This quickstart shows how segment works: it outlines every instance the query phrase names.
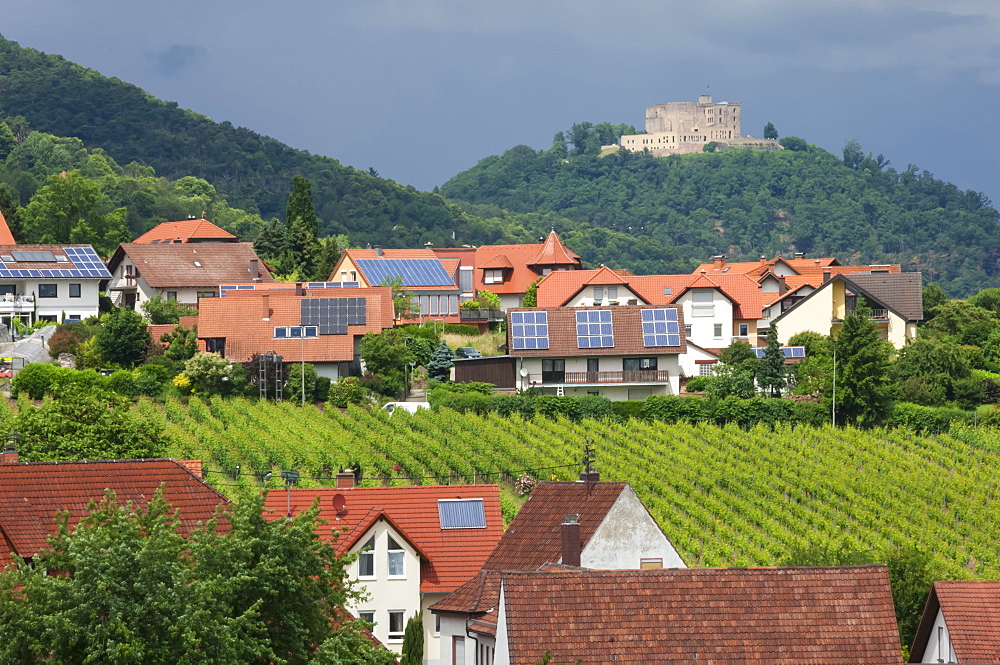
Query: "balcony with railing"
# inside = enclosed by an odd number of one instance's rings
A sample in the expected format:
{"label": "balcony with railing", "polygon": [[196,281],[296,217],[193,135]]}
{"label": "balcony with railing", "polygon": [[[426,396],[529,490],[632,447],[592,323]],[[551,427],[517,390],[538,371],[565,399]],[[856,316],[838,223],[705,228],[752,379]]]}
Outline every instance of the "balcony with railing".
{"label": "balcony with railing", "polygon": [[595,385],[618,384],[656,384],[669,382],[669,372],[665,370],[631,370],[625,371],[569,372],[544,372],[540,374],[531,374],[528,378],[531,383],[537,385]]}
{"label": "balcony with railing", "polygon": [[[890,313],[888,309],[869,309],[869,313],[868,318],[873,321],[878,322],[888,322]],[[855,313],[854,308],[849,308],[846,313],[846,315],[851,315]],[[842,321],[842,319],[835,316],[832,320],[836,321]]]}
{"label": "balcony with railing", "polygon": [[34,296],[26,295],[4,294],[0,296],[0,310],[9,312],[30,311],[34,309],[36,302]]}
{"label": "balcony with railing", "polygon": [[460,320],[463,322],[475,323],[480,322],[494,322],[504,320],[504,314],[501,310],[489,309],[472,309],[460,308]]}

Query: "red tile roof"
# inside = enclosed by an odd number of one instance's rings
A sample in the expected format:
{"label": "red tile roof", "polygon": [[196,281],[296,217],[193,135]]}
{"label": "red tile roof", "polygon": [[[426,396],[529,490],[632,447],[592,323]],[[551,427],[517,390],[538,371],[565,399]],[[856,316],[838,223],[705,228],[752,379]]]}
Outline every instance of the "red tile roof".
{"label": "red tile roof", "polygon": [[504,620],[511,665],[527,665],[538,662],[548,648],[553,662],[608,663],[682,663],[815,665],[838,664],[899,665],[901,657],[888,574],[884,565],[830,568],[777,568],[689,569],[515,573],[503,573]]}
{"label": "red tile roof", "polygon": [[910,662],[919,662],[924,653],[939,610],[943,615],[957,660],[962,663],[1000,663],[1000,581],[939,581],[934,583],[917,630],[910,654]]}
{"label": "red tile roof", "polygon": [[547,266],[565,265],[568,266],[579,266],[581,257],[565,247],[554,230],[551,230],[538,252],[532,259],[528,261],[528,265]]}
{"label": "red tile roof", "polygon": [[[131,501],[136,504],[145,504],[163,483],[166,500],[179,512],[180,532],[187,533],[197,525],[211,519],[219,506],[227,503],[225,497],[194,474],[189,467],[191,463],[168,459],[127,460],[22,463],[0,465],[0,556],[0,568],[13,562],[11,551],[23,557],[31,557],[47,546],[46,537],[56,531],[55,517],[58,511],[69,510],[71,528],[87,514],[89,502],[103,500],[106,488],[114,491],[119,502]],[[229,528],[224,523],[219,528]]]}
{"label": "red tile roof", "polygon": [[[153,288],[184,287],[200,287],[213,288],[223,284],[244,283],[255,277],[264,282],[273,282],[274,278],[265,265],[257,256],[250,243],[238,243],[140,244],[121,244],[109,262],[109,271],[114,273],[126,256],[135,264],[140,276]],[[249,272],[256,264],[256,276]]]}
{"label": "red tile roof", "polygon": [[[684,353],[686,349],[683,310],[676,306],[680,334],[678,346],[647,347],[644,342],[641,314],[642,306],[514,308],[508,310],[507,347],[512,357],[541,357],[627,355],[656,355]],[[521,311],[547,311],[549,345],[547,349],[515,349],[513,343],[513,327],[509,321],[511,313]],[[576,311],[611,310],[614,346],[599,348],[581,348],[578,344]]]}
{"label": "red tile roof", "polygon": [[0,211],[0,245],[15,245],[16,241],[13,237],[2,211]]}
{"label": "red tile roof", "polygon": [[[453,485],[449,486],[427,486],[321,489],[291,489],[292,514],[308,509],[316,498],[320,497],[321,517],[330,522],[321,531],[321,538],[330,539],[334,530],[348,530],[337,542],[338,552],[346,552],[362,539],[369,528],[382,518],[390,522],[396,531],[422,553],[420,591],[426,593],[453,591],[476,574],[503,533],[498,485]],[[441,529],[439,520],[438,500],[457,498],[483,498],[487,528]],[[287,497],[285,491],[275,490],[267,497],[265,508],[273,513],[266,514],[269,519],[281,519],[287,512]],[[332,500],[340,494],[345,502],[339,516]]]}
{"label": "red tile roof", "polygon": [[576,482],[542,482],[538,483],[483,566],[487,570],[534,570],[543,564],[560,562],[562,553],[562,522],[566,514],[580,514],[581,549],[585,547],[627,485],[625,482]]}
{"label": "red tile roof", "polygon": [[179,221],[162,223],[137,238],[132,242],[141,244],[158,243],[187,243],[203,241],[222,242],[239,242],[237,237],[205,219],[191,219]]}
{"label": "red tile roof", "polygon": [[[240,362],[248,362],[254,354],[272,351],[284,356],[286,361],[299,361],[303,354],[305,362],[345,362],[354,360],[356,336],[393,327],[394,313],[390,287],[372,287],[363,289],[329,289],[305,290],[305,295],[298,295],[295,290],[275,289],[232,291],[222,298],[204,298],[200,300],[197,328],[199,339],[225,338],[225,357]],[[274,327],[301,325],[301,301],[306,298],[364,298],[366,307],[366,323],[362,325],[350,325],[346,335],[321,335],[310,340],[274,338]]]}

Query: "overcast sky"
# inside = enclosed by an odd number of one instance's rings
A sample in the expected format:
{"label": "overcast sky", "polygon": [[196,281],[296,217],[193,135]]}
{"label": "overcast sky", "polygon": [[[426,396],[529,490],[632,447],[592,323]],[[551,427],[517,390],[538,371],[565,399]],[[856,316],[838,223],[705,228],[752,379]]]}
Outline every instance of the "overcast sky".
{"label": "overcast sky", "polygon": [[746,0],[684,1],[506,0],[497,4],[464,0],[175,0],[169,3],[117,0],[6,0],[0,24],[0,33],[22,45],[60,55],[220,121],[227,120],[300,148],[428,190],[484,157],[520,144],[547,148],[554,133],[580,121],[642,124],[646,106],[671,101],[692,101],[710,84],[714,99],[743,102],[743,133],[760,136],[764,123],[773,122],[781,135],[797,135],[838,155],[847,139],[858,138],[866,152],[883,153],[898,170],[912,163],[960,186],[983,191],[1000,205],[997,117],[989,114],[1000,106],[1000,2],[996,0]]}

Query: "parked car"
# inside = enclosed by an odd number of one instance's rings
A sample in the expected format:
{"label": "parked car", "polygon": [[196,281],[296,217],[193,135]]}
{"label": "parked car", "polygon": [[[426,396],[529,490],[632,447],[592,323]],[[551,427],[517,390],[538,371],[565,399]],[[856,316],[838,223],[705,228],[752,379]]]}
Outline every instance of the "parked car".
{"label": "parked car", "polygon": [[458,347],[455,351],[455,356],[458,358],[481,358],[482,354],[473,347]]}
{"label": "parked car", "polygon": [[387,402],[382,408],[390,414],[394,413],[398,410],[406,411],[412,414],[416,413],[420,409],[430,409],[430,403],[425,401],[423,402]]}

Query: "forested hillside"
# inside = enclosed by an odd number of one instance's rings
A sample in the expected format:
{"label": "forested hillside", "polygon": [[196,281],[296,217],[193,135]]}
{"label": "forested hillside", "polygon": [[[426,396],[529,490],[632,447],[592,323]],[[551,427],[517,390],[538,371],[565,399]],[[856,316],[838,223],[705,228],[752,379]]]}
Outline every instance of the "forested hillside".
{"label": "forested hillside", "polygon": [[88,148],[102,148],[119,164],[135,163],[153,167],[158,175],[174,181],[190,175],[210,181],[234,206],[268,218],[283,217],[294,174],[311,179],[322,235],[346,233],[359,243],[362,234],[390,246],[408,246],[431,240],[441,245],[466,218],[441,198],[340,164],[337,160],[295,150],[271,138],[179,108],[177,104],[153,98],[138,87],[71,63],[60,56],[44,54],[0,37],[0,117],[23,117],[22,139],[30,129],[58,136],[80,138]]}
{"label": "forested hillside", "polygon": [[[445,197],[507,209],[513,213],[554,213],[577,222],[631,234],[639,238],[612,259],[617,267],[668,270],[686,262],[688,268],[720,252],[738,260],[798,251],[859,263],[901,263],[905,270],[923,270],[926,282],[939,282],[951,295],[966,295],[985,286],[1000,286],[1000,238],[997,233],[998,214],[984,194],[961,190],[912,165],[897,173],[882,156],[866,156],[855,141],[847,145],[842,159],[799,140],[789,143],[798,150],[763,152],[737,150],[660,158],[623,151],[601,156],[586,148],[585,139],[571,152],[559,135],[551,148],[540,152],[520,145],[499,156],[488,157],[442,186]],[[652,247],[661,264],[650,266],[647,258]],[[567,243],[582,254],[587,250]]]}

